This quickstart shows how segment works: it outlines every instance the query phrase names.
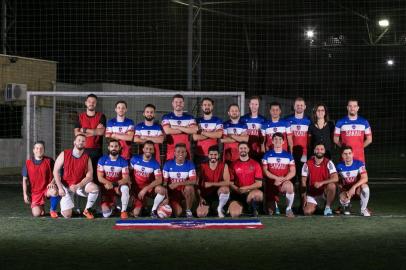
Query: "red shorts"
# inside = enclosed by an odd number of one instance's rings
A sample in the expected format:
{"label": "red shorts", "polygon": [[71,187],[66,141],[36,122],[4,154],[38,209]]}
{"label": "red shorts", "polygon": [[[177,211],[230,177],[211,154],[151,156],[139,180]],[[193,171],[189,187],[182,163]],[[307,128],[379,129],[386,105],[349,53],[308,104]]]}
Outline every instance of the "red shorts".
{"label": "red shorts", "polygon": [[265,194],[267,201],[272,201],[279,202],[279,200],[280,200],[278,195],[281,193],[282,184],[278,186],[275,186],[274,184],[274,180],[268,179],[267,180],[265,187]]}
{"label": "red shorts", "polygon": [[133,207],[136,208],[142,208],[146,203],[148,198],[154,198],[155,196],[156,195],[154,189],[156,188],[153,188],[146,193],[142,201],[138,197],[138,195],[142,188],[139,188],[135,186],[134,190],[133,194],[134,196],[134,200]]}
{"label": "red shorts", "polygon": [[116,197],[121,195],[119,187],[114,187],[113,189],[107,190],[103,187],[102,186],[101,195],[101,204],[106,206],[111,207],[114,205],[115,205],[116,199]]}
{"label": "red shorts", "polygon": [[37,207],[38,206],[43,206],[45,204],[45,200],[48,189],[45,189],[45,190],[38,192],[32,193],[31,196],[31,208]]}
{"label": "red shorts", "polygon": [[179,207],[184,199],[183,191],[185,187],[183,184],[183,186],[179,186],[175,189],[174,190],[170,189],[168,189],[169,204],[170,204],[172,208],[175,206],[179,205]]}

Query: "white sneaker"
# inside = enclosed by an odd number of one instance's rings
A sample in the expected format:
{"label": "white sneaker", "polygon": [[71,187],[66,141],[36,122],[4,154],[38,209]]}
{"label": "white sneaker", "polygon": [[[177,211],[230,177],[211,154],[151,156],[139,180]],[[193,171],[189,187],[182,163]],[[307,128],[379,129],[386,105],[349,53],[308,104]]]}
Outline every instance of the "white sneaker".
{"label": "white sneaker", "polygon": [[361,210],[361,215],[366,217],[370,217],[371,215],[369,211],[367,210],[369,209],[363,209],[365,210]]}
{"label": "white sneaker", "polygon": [[220,218],[224,218],[225,216],[223,212],[223,209],[219,208],[217,208],[218,216]]}

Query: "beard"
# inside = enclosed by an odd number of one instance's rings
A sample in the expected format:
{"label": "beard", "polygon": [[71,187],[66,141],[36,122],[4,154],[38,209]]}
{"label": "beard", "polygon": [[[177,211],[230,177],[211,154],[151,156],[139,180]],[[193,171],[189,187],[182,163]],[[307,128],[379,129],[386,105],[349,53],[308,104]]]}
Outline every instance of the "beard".
{"label": "beard", "polygon": [[212,158],[208,161],[210,161],[210,163],[216,163],[218,160],[214,158]]}
{"label": "beard", "polygon": [[87,107],[87,110],[91,111],[95,111],[95,107]]}
{"label": "beard", "polygon": [[241,152],[240,155],[241,157],[245,157],[249,154],[246,152]]}
{"label": "beard", "polygon": [[115,157],[119,154],[119,151],[113,150],[108,152],[110,153],[109,154]]}
{"label": "beard", "polygon": [[316,153],[315,156],[319,159],[323,158],[325,155],[325,153]]}
{"label": "beard", "polygon": [[210,110],[205,110],[203,112],[205,115],[209,115],[213,112]]}
{"label": "beard", "polygon": [[144,119],[147,121],[153,121],[154,119],[154,117],[148,117],[144,116]]}

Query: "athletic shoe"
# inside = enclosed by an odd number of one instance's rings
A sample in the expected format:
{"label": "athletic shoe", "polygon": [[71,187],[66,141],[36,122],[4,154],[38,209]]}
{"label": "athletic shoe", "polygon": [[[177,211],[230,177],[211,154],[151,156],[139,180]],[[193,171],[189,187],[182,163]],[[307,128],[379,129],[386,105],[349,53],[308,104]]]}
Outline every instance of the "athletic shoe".
{"label": "athletic shoe", "polygon": [[120,213],[120,218],[123,219],[127,219],[128,217],[128,213],[125,211],[124,211]]}
{"label": "athletic shoe", "polygon": [[50,211],[50,214],[51,218],[58,218],[58,213],[55,211]]}
{"label": "athletic shoe", "polygon": [[342,209],[342,211],[344,215],[351,215],[350,208],[350,206],[343,206]]}
{"label": "athletic shoe", "polygon": [[361,215],[366,217],[370,217],[371,215],[371,214],[368,209],[363,209],[365,210],[361,210]]}
{"label": "athletic shoe", "polygon": [[292,210],[293,209],[290,209],[286,211],[286,217],[290,218],[294,218],[295,216]]}
{"label": "athletic shoe", "polygon": [[324,212],[324,216],[328,216],[329,217],[333,216],[333,214],[331,208],[325,208]]}
{"label": "athletic shoe", "polygon": [[219,208],[217,208],[218,216],[220,218],[224,218],[225,216],[223,212],[223,209]]}
{"label": "athletic shoe", "polygon": [[280,215],[281,213],[279,208],[277,206],[275,209],[275,215]]}
{"label": "athletic shoe", "polygon": [[189,210],[186,210],[186,218],[193,218],[193,214],[191,210],[187,209]]}
{"label": "athletic shoe", "polygon": [[94,217],[92,213],[87,209],[86,208],[83,212],[83,215],[86,216],[87,219],[94,219]]}
{"label": "athletic shoe", "polygon": [[257,202],[254,200],[252,200],[251,205],[251,209],[252,213],[251,211],[253,217],[258,217],[258,211]]}
{"label": "athletic shoe", "polygon": [[151,218],[155,218],[155,219],[159,217],[157,213],[157,210],[153,210],[152,212],[151,210],[151,216],[150,214]]}

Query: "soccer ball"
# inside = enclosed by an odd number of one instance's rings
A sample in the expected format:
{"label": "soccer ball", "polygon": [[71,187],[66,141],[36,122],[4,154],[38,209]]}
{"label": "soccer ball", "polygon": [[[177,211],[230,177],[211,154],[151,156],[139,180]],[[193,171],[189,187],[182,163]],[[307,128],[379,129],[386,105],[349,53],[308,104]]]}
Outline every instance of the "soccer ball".
{"label": "soccer ball", "polygon": [[172,214],[172,209],[170,205],[166,204],[167,205],[160,205],[158,208],[157,213],[160,218],[167,218],[171,216]]}

